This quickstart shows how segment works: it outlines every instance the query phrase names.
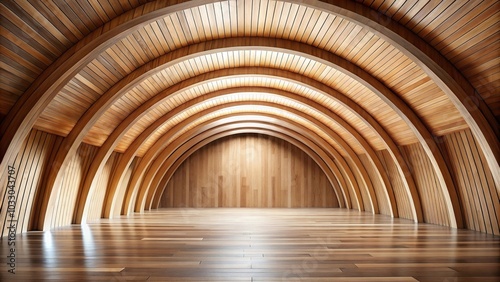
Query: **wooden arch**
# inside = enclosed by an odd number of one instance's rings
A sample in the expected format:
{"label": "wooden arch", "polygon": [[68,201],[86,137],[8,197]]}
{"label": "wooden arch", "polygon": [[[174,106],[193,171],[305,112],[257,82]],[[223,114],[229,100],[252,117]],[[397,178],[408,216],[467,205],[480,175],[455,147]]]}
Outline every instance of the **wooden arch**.
{"label": "wooden arch", "polygon": [[[402,157],[396,144],[385,131],[374,119],[355,103],[344,96],[338,93],[334,90],[323,85],[301,77],[302,84],[308,87],[311,88],[311,83],[316,88],[320,88],[321,90],[315,89],[315,91],[320,91],[340,102],[341,104],[350,106],[348,108],[356,112],[357,115],[374,129],[387,145],[388,149],[394,157],[404,176],[403,180],[407,179],[413,189],[411,189],[412,198],[417,202],[417,206],[419,205],[418,195],[415,188],[409,171],[403,158]],[[248,75],[255,73],[258,75],[278,74],[282,79],[285,77],[295,78],[300,79],[296,75],[283,71],[273,70],[269,70],[262,68],[255,68],[251,69],[241,70]],[[211,73],[210,76],[203,76],[199,77],[206,82],[216,78],[220,75],[227,77],[231,76],[231,72],[225,71]],[[174,86],[156,96],[151,102],[157,102],[164,97],[166,97],[178,89]],[[138,114],[134,113],[123,123],[117,128],[121,130],[130,126],[127,122],[137,117]],[[131,161],[139,146],[131,146],[135,148],[134,153],[130,153],[129,149],[125,154],[130,157],[124,159]],[[152,105],[149,102],[141,106],[140,110],[143,111],[146,109],[146,105]],[[115,131],[111,136],[118,136],[125,133],[123,131],[119,133]],[[115,142],[114,138],[110,138],[105,144],[113,144],[110,142]],[[119,181],[114,181],[111,187],[112,189],[118,185]],[[185,86],[192,84],[189,82],[184,82],[181,84]],[[153,127],[146,132],[152,132],[157,127]],[[203,100],[207,98],[201,96],[198,100]],[[123,168],[129,167],[126,165],[119,166]],[[236,73],[241,73],[237,70],[232,70]],[[144,138],[139,138],[139,140],[144,140]],[[189,104],[181,106],[184,107]]]}
{"label": "wooden arch", "polygon": [[[185,105],[179,109],[173,111],[168,115],[164,117],[149,128],[141,139],[144,140],[147,138],[147,132],[152,133],[160,124],[165,122],[169,120],[169,118],[185,109],[188,106],[196,103],[190,103]],[[142,142],[134,142],[127,151],[124,156],[121,160],[123,165],[120,167],[129,167],[131,160],[127,160],[126,156],[133,156]],[[108,190],[109,193],[106,198],[108,199],[107,207],[105,207],[105,212],[106,212],[105,216],[113,217],[113,214],[109,214],[109,212],[116,209],[112,208],[111,205],[116,204],[116,200],[113,200],[116,194],[116,189],[113,190],[109,189]],[[209,112],[210,111],[206,111],[206,113],[200,113],[195,117],[200,117]],[[122,176],[115,177],[115,182],[119,182],[118,179]],[[173,129],[169,132],[175,133],[177,130]],[[218,106],[219,109],[223,109],[225,106]],[[162,144],[163,140],[156,142]],[[112,185],[115,187],[119,187],[121,185]],[[180,125],[179,128],[181,128],[185,125]],[[132,151],[134,152],[129,154],[126,153]],[[198,101],[192,101],[195,102],[200,102]],[[135,141],[140,140],[139,138]]]}
{"label": "wooden arch", "polygon": [[[87,132],[98,119],[112,103],[118,98],[120,93],[131,88],[140,81],[142,77],[149,72],[152,67],[149,65],[143,69],[142,68],[133,73],[122,83],[117,84],[104,95],[88,110],[64,141],[54,163],[61,165],[59,166],[54,166],[48,178],[44,199],[49,198],[46,202],[50,201],[50,197],[52,187],[58,187],[59,181],[60,170],[63,171],[69,157],[74,154]],[[392,140],[389,136],[373,118],[355,103],[346,97],[332,89],[312,80],[293,73],[271,69],[267,70],[262,68],[251,68],[240,71],[246,73],[258,71],[260,73],[277,75],[282,78],[289,77],[294,80],[306,82],[308,88],[311,85],[321,90],[328,96],[333,97],[343,105],[348,105],[349,109],[353,109],[360,118],[370,120],[370,126],[378,131],[378,134],[386,138],[386,140]],[[410,190],[412,195],[411,199],[416,199],[417,195],[410,172],[406,167],[405,162],[398,152],[397,147],[393,141],[386,141],[390,149],[389,151],[395,160],[404,176],[404,180],[408,190]],[[185,81],[163,92],[150,102],[140,108],[145,109],[148,107],[152,107],[152,103],[159,103],[161,97],[165,97],[170,91],[190,83]],[[213,76],[214,77],[221,73],[227,74],[227,71],[212,72],[208,78],[206,75],[196,77],[193,81],[204,80]],[[167,59],[163,58],[159,62],[155,62],[151,65],[155,66]],[[124,83],[132,78],[137,78],[131,83]],[[41,218],[45,217],[44,210],[39,214]],[[42,211],[46,208],[49,204],[42,204]],[[167,56],[171,60],[173,55]],[[110,151],[106,154],[109,158]],[[416,218],[422,217],[417,214]],[[179,53],[184,54],[185,50]],[[112,142],[117,142],[113,138]]]}
{"label": "wooden arch", "polygon": [[[124,168],[122,169],[117,170],[120,171],[121,171],[129,165],[131,161],[133,156],[134,156],[137,149],[140,145],[136,143],[136,145],[130,147],[134,148],[134,153],[127,153],[131,151],[130,150],[126,150],[128,151],[124,154],[129,156],[129,158],[122,158],[122,160],[128,160],[127,164],[119,166],[120,167]],[[155,125],[156,126],[151,127],[151,129],[146,131],[146,132],[150,132],[154,131],[159,124]],[[161,122],[168,120],[168,118],[172,115],[169,115],[165,117]],[[115,190],[114,189],[110,189],[110,193],[114,193]],[[115,184],[113,185],[110,186],[112,187],[116,187],[119,185]],[[119,181],[114,181],[114,183],[119,183]],[[107,199],[114,198],[112,197],[107,197]],[[142,138],[139,138],[143,140],[146,138],[146,137]],[[109,216],[109,214],[104,214],[106,215],[104,216]],[[187,104],[182,107],[184,107],[190,104]],[[206,98],[201,98],[202,100]],[[106,211],[106,213],[107,213],[110,211]],[[138,140],[140,139],[136,139],[136,141]]]}
{"label": "wooden arch", "polygon": [[[310,131],[308,128],[290,120],[282,120],[277,124],[267,126],[278,126],[287,132],[289,136],[299,140],[305,137],[307,141],[306,146],[314,146],[314,150],[321,152],[333,152],[333,157],[340,165],[345,173],[349,171],[348,165],[342,161],[343,157],[335,153],[336,149],[327,144],[327,141]],[[146,177],[141,188],[148,187],[149,192],[142,195],[148,194],[148,199],[144,199],[140,201],[140,205],[136,204],[135,211],[142,211],[149,200],[155,192],[154,189],[152,193],[150,188],[152,181],[156,178],[162,178],[165,171],[170,169],[170,165],[163,168],[158,168],[155,173],[150,175],[149,180]],[[158,156],[154,162],[158,162],[158,167],[163,166],[163,164],[171,164],[176,163],[179,152],[178,147],[168,148],[167,145]],[[217,122],[215,126],[213,120],[209,120],[198,126],[190,130],[185,138],[178,138],[180,143],[187,142],[193,137],[220,126]],[[259,116],[255,117],[252,116],[250,121],[259,121],[269,123],[269,119],[282,119],[277,114],[269,114],[259,113]],[[230,128],[240,127],[245,128],[241,124],[235,123],[234,118],[229,121],[225,121],[227,117],[223,116],[215,119],[217,121],[222,120],[227,123],[229,122],[233,124]],[[243,122],[248,122],[247,114],[255,114],[251,112],[244,112],[236,115],[231,115],[231,117],[237,116]],[[324,157],[332,154],[326,153],[321,153],[324,160],[332,159],[332,157]],[[371,201],[378,200],[369,194],[367,194]],[[291,135],[294,131],[301,134],[294,134],[301,137],[294,137]],[[347,178],[352,184],[353,178],[348,174]],[[286,110],[294,112],[297,114],[296,110],[290,109]],[[328,165],[332,165],[332,161],[328,161]],[[376,210],[371,210],[375,213],[379,212]],[[155,190],[157,185],[152,185]],[[341,141],[335,137],[334,140]],[[199,129],[204,127],[204,131]],[[377,206],[376,203],[371,206]],[[173,160],[171,155],[174,155]],[[155,180],[157,182],[161,179]],[[357,173],[360,174],[359,170]]]}
{"label": "wooden arch", "polygon": [[[327,132],[330,138],[332,138],[336,143],[340,145],[343,151],[347,153],[347,156],[343,156],[335,153],[336,150],[330,145],[321,141],[319,141],[333,151],[333,154],[336,160],[342,164],[345,168],[349,165],[344,161],[344,157],[349,159],[357,165],[351,169],[355,174],[359,175],[362,182],[361,184],[357,184],[359,180],[351,179],[351,186],[358,186],[357,190],[366,189],[366,194],[368,197],[368,202],[371,208],[370,208],[374,213],[378,213],[378,205],[374,190],[372,186],[371,180],[363,166],[360,167],[361,162],[358,157],[341,137],[336,134],[320,122],[311,117],[305,117],[304,119],[311,122],[314,126],[305,126],[291,120],[284,119],[278,123],[283,123],[300,128],[305,132],[300,135],[310,138],[320,138],[317,140],[325,140],[315,133],[315,136],[308,136],[317,130],[311,130],[311,127],[319,127],[319,130]],[[301,111],[288,107],[279,105],[280,110],[285,110],[297,116],[300,116]],[[266,106],[273,104],[256,101],[248,101],[247,103],[253,107]],[[153,174],[149,177],[146,176],[143,180],[141,188],[149,187],[151,179],[155,175]],[[139,204],[136,204],[135,211],[140,211],[144,209],[144,201]],[[234,105],[239,107],[241,102],[235,103]],[[159,156],[156,158],[161,162],[163,162]],[[356,195],[361,195],[357,191]],[[262,116],[266,116],[265,114],[261,114]],[[277,108],[278,106],[273,106]]]}

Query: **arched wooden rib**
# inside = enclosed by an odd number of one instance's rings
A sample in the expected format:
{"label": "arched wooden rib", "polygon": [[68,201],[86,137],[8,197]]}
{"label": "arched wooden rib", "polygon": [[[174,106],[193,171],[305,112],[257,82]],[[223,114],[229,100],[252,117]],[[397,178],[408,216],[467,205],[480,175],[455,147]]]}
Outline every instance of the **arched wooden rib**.
{"label": "arched wooden rib", "polygon": [[[140,189],[147,188],[148,185],[142,185],[145,178],[145,175],[152,165],[154,160],[156,159],[163,148],[168,145],[167,140],[173,142],[179,146],[181,141],[172,139],[180,130],[194,121],[212,112],[227,108],[233,106],[240,106],[239,102],[234,102],[211,107],[195,114],[182,121],[169,130],[169,132],[158,139],[152,147],[148,149],[148,150],[141,160],[135,173],[130,181],[122,210],[122,214],[131,214],[135,209],[137,199],[142,197],[142,195],[138,196],[139,193],[145,193]],[[361,199],[361,195],[356,178],[348,165],[340,153],[335,149],[333,148],[327,152],[333,154],[333,156],[341,165],[341,167],[344,171],[350,184],[348,187],[354,191],[350,192],[355,196],[355,200],[357,205],[360,210],[363,210],[363,205]],[[324,143],[327,148],[331,148],[330,144],[320,138]],[[308,135],[307,130],[303,130],[302,135]]]}
{"label": "arched wooden rib", "polygon": [[[146,77],[151,74],[174,64],[180,60],[187,59],[204,54],[208,54],[216,51],[230,50],[226,48],[240,47],[246,48],[251,45],[254,48],[271,49],[276,50],[277,48],[281,51],[289,51],[280,47],[295,46],[293,42],[284,40],[272,41],[266,38],[262,38],[258,40],[239,40],[231,39],[212,41],[208,44],[199,44],[184,48],[182,48],[158,58],[146,64],[133,72],[116,84],[109,90],[95,103],[91,107],[81,118],[64,141],[64,144],[58,152],[55,163],[60,164],[59,166],[54,166],[47,178],[46,195],[50,195],[52,187],[58,187],[58,180],[59,172],[64,170],[68,160],[76,151],[79,145],[87,133],[95,123],[116,100],[129,90],[137,85]],[[307,45],[302,44],[298,44],[293,51],[298,53],[301,48],[307,49],[308,54],[314,53],[314,49]],[[83,189],[83,198],[86,198],[86,187],[90,184],[84,184]],[[318,51],[322,54],[322,59],[327,58],[329,53]],[[80,216],[76,216],[74,221],[79,223]],[[45,203],[51,200],[46,198]],[[272,47],[277,44],[279,47]],[[313,59],[313,55],[308,55]],[[333,65],[330,61],[329,65]],[[45,215],[41,214],[42,218]]]}
{"label": "arched wooden rib", "polygon": [[[75,223],[85,222],[85,211],[88,207],[88,200],[91,194],[92,189],[95,185],[99,175],[107,160],[107,158],[115,148],[117,141],[133,124],[140,117],[148,110],[152,108],[146,108],[151,105],[158,105],[152,102],[144,104],[133,113],[121,124],[117,128],[111,135],[99,150],[87,174],[86,181],[80,193],[86,197],[81,197],[77,203],[77,208],[75,211]],[[258,90],[259,92],[270,93],[293,99],[300,99],[299,102],[308,107],[313,107],[317,106],[323,114],[328,116],[334,122],[347,126],[347,130],[356,131],[339,117],[329,111],[320,105],[310,101],[301,96],[291,93],[274,89],[258,88],[248,88],[244,88],[226,89],[207,94],[184,103],[180,106],[170,111],[163,117],[148,128],[145,132],[152,133],[160,126],[176,115],[189,108],[203,102],[225,95],[245,90],[247,91]],[[336,139],[340,140],[340,137],[326,126],[322,125],[323,130],[330,133],[328,134],[335,135]],[[351,149],[350,154],[352,158],[359,158]],[[366,172],[363,167],[359,169],[363,175],[364,172],[366,178]],[[361,165],[359,159],[354,161],[357,165]],[[365,151],[370,151],[375,154],[368,146]],[[344,147],[351,147],[342,141]],[[156,101],[158,99],[150,99]],[[338,123],[335,119],[339,119]]]}
{"label": "arched wooden rib", "polygon": [[[268,73],[281,74],[285,76],[293,76],[292,73],[282,71],[272,70],[268,70],[261,68],[257,68],[261,71],[259,72]],[[151,104],[157,103],[161,100],[162,96],[156,96],[155,98],[151,100]],[[350,101],[343,96],[339,94],[337,95],[340,97],[344,97],[344,103]],[[109,139],[106,144],[113,144],[108,142],[114,142],[113,139]],[[123,166],[122,164],[123,170],[118,170],[120,171],[124,171],[128,166],[129,165]],[[227,75],[227,71],[222,71],[220,72]],[[118,185],[119,182],[113,182],[115,186]],[[317,84],[317,88],[322,86],[322,84]],[[133,156],[128,159],[128,161],[132,161]],[[207,78],[207,76],[202,76],[203,80]],[[330,90],[330,93],[334,93],[332,95],[336,92]],[[138,116],[132,115],[130,116],[135,118]],[[88,180],[93,178],[89,178],[88,177],[87,181],[90,181]],[[213,75],[217,75],[216,71]],[[351,104],[355,104],[351,100]],[[186,86],[186,83],[181,84]],[[114,199],[109,197],[108,197],[108,199]],[[303,77],[302,80],[306,80]],[[310,81],[311,84],[314,81]],[[175,87],[174,87],[170,89],[175,89]],[[248,73],[248,70],[245,72]],[[324,89],[324,85],[323,85],[323,89]],[[150,103],[149,100],[148,103]],[[362,109],[358,110],[361,111],[361,110]],[[75,221],[78,222],[78,221],[79,220]]]}
{"label": "arched wooden rib", "polygon": [[[336,191],[338,198],[340,202],[343,208],[342,203],[344,203],[344,206],[349,209],[351,208],[351,203],[349,193],[345,189],[347,185],[342,174],[340,170],[337,166],[332,160],[325,157],[326,158],[320,158],[321,161],[327,162],[328,168],[333,171],[333,174],[336,175],[329,180],[333,182],[333,178],[337,180],[340,192]],[[104,217],[108,217],[110,218],[119,214],[112,212],[121,210],[111,206],[114,205],[121,205],[118,203],[122,201],[119,196],[116,196],[109,200],[104,202],[105,207],[103,208],[109,212],[106,214],[104,214]],[[193,140],[197,140],[197,142],[201,142],[205,139],[203,135],[197,135],[191,139]],[[322,151],[320,147],[315,147],[314,151],[318,152]],[[186,135],[191,134],[189,132],[178,138],[184,139]],[[115,194],[109,194],[109,198]],[[115,187],[122,187],[120,184]],[[337,186],[332,184],[334,188]],[[133,147],[134,143],[130,146]],[[134,152],[138,149],[135,149]],[[312,154],[311,156],[314,158]],[[340,201],[342,199],[344,201]],[[116,194],[118,195],[121,193]],[[342,195],[342,197],[339,196]]]}
{"label": "arched wooden rib", "polygon": [[[364,186],[358,185],[357,190],[366,189],[368,197],[368,203],[371,205],[373,213],[378,213],[378,203],[373,203],[377,200],[370,182],[371,181],[363,165],[356,154],[352,150],[343,139],[322,123],[312,117],[304,117],[302,111],[282,105],[273,106],[273,103],[251,100],[253,101],[240,101],[227,104],[229,108],[233,104],[234,106],[247,105],[252,107],[267,106],[272,106],[301,117],[320,129],[322,131],[327,133],[331,139],[336,141],[347,154],[347,156],[356,166],[350,169],[359,175],[363,182]],[[152,164],[148,166],[148,171],[142,180],[140,186],[140,191],[134,209],[136,212],[144,210],[145,201],[145,197],[153,179],[161,165],[165,160],[156,153],[155,160],[151,160]],[[331,148],[334,158],[345,167],[349,166],[340,154],[336,154],[336,150],[328,144],[321,138],[317,135],[311,136],[307,136],[312,133],[310,129],[291,120],[283,119],[280,123],[290,124],[303,132],[302,135]],[[162,144],[171,139],[168,135],[173,135],[177,132],[172,129],[171,134],[167,133],[167,137],[163,137],[156,143]],[[358,181],[350,178],[351,186],[356,187]],[[271,116],[275,119],[282,118],[279,116]],[[159,150],[163,150],[163,146],[159,146]],[[361,198],[355,188],[356,195]],[[181,127],[190,126],[188,123]],[[268,115],[262,113],[263,118]],[[248,113],[254,113],[250,109]]]}
{"label": "arched wooden rib", "polygon": [[[173,152],[160,168],[158,173],[152,183],[152,188],[146,200],[146,205],[145,209],[150,210],[154,208],[158,208],[159,203],[164,190],[168,182],[179,166],[193,153],[204,146],[218,139],[233,135],[244,133],[254,133],[267,135],[286,140],[303,151],[315,161],[325,174],[331,183],[337,198],[340,208],[346,207],[343,201],[344,197],[341,191],[341,179],[337,178],[331,169],[331,165],[327,165],[323,159],[316,153],[323,150],[318,147],[313,147],[314,150],[295,138],[282,133],[263,129],[232,129],[221,132],[215,128],[199,134],[188,140],[177,150]],[[218,133],[213,133],[215,129]],[[170,150],[168,147],[165,151]],[[339,168],[335,167],[336,171]],[[191,133],[185,133],[190,135]],[[315,144],[309,144],[312,146]]]}
{"label": "arched wooden rib", "polygon": [[[118,99],[121,94],[130,89],[137,84],[148,74],[159,68],[164,68],[163,62],[170,62],[169,65],[186,55],[187,49],[181,49],[177,52],[171,53],[155,60],[134,72],[117,84],[101,97],[86,113],[65,140],[65,145],[61,146],[61,150],[58,154],[56,163],[61,164],[63,172],[67,158],[75,152],[79,144],[88,131],[97,120],[99,116],[103,114],[112,103]],[[57,176],[59,172],[58,167],[54,167],[52,174],[47,177],[48,181],[47,190],[54,186],[57,187]],[[237,43],[217,41],[209,45],[215,48],[220,48],[220,46],[233,46]],[[330,53],[321,52],[316,52],[322,54],[322,60],[328,59],[333,62],[335,57],[328,54]],[[192,51],[198,50],[199,52],[205,53],[209,51],[199,51],[204,48],[198,47],[203,45],[197,45],[197,48],[192,47],[188,49]],[[292,46],[294,42],[284,41],[277,44],[285,46],[287,45]],[[304,45],[303,48],[308,50],[312,54],[314,50]],[[343,63],[337,59],[337,61],[341,62],[343,67],[349,67],[349,63]],[[83,198],[86,198],[87,191],[84,185]],[[259,44],[263,44],[264,40],[269,44],[273,44],[267,40],[261,39]],[[417,193],[413,193],[412,198],[418,197]],[[75,222],[79,222],[77,219],[81,217],[76,215]],[[389,150],[394,157],[398,156],[393,154],[393,150]],[[250,45],[244,42],[246,44],[238,43],[244,46]],[[400,159],[400,164],[405,162]],[[404,175],[408,176],[407,171]],[[272,48],[264,46],[263,48]],[[351,100],[350,104],[354,104]],[[300,46],[297,46],[298,51]],[[409,188],[410,192],[413,189]],[[373,124],[370,126],[373,128]],[[126,82],[131,81],[131,83]]]}

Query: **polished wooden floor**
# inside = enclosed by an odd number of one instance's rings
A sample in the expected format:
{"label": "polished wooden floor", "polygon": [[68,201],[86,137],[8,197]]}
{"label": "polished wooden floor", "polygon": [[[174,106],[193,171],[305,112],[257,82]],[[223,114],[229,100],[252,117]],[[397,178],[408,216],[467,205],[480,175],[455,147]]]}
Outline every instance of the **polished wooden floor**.
{"label": "polished wooden floor", "polygon": [[500,281],[500,237],[464,230],[456,230],[429,224],[415,224],[411,221],[338,209],[164,209],[142,214],[80,226],[76,225],[47,232],[31,232],[16,236],[16,275],[8,272],[7,258],[9,249],[6,238],[2,240],[1,260],[2,264],[1,281],[37,281],[41,280],[84,281],[340,281]]}

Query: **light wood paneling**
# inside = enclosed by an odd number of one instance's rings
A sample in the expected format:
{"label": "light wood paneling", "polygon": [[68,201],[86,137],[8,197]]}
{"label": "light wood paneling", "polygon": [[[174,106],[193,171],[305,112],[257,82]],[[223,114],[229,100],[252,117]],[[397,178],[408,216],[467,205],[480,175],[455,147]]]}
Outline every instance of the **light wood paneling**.
{"label": "light wood paneling", "polygon": [[103,206],[105,198],[106,191],[109,182],[113,174],[114,169],[117,162],[121,154],[115,152],[109,157],[103,169],[101,174],[95,177],[99,177],[98,183],[92,195],[88,201],[90,201],[90,207],[86,218],[87,222],[95,221],[101,218]]}
{"label": "light wood paneling", "polygon": [[[380,179],[376,172],[376,168],[372,164],[366,155],[362,153],[359,157],[363,164],[366,169],[367,173],[368,173],[378,200],[379,209],[379,213],[386,215],[391,215],[391,211],[390,209],[389,202],[384,200],[379,200],[387,198],[385,194],[387,192],[383,190],[386,189]],[[392,189],[388,188],[388,193],[392,193]],[[379,173],[386,173],[384,170]]]}
{"label": "light wood paneling", "polygon": [[[10,201],[1,201],[6,204],[1,209],[0,215],[4,224],[1,226],[2,236],[7,235],[12,221],[15,227],[11,230],[19,233],[24,232],[29,229],[30,218],[32,211],[33,202],[38,189],[43,183],[43,175],[51,166],[50,159],[53,152],[53,148],[57,148],[63,138],[36,130],[33,130],[23,144],[21,152],[17,157],[13,167],[11,176],[15,179],[14,185],[10,187],[2,197]],[[10,174],[9,171],[1,173]]]}
{"label": "light wood paneling", "polygon": [[400,174],[392,158],[387,150],[383,150],[378,152],[377,153],[385,168],[385,170],[388,175],[390,181],[393,188],[399,214],[399,217],[409,219],[414,219],[412,213],[408,191],[406,190]]}
{"label": "light wood paneling", "polygon": [[[119,176],[116,170],[114,172],[113,179],[109,183],[106,193],[102,215],[103,218],[113,218],[120,215],[121,212],[122,202],[125,196],[126,191],[132,176],[135,170],[137,163],[140,162],[140,158],[137,157],[132,159],[121,176],[121,173]],[[110,187],[113,187],[113,182],[116,182],[116,186],[115,190],[111,191]],[[115,169],[123,162],[123,157],[116,165]]]}
{"label": "light wood paneling", "polygon": [[16,250],[18,258],[15,276],[7,272],[8,248],[0,248],[0,262],[3,266],[0,276],[0,280],[7,281],[14,279],[21,281],[133,281],[250,282],[277,282],[290,281],[327,282],[436,282],[441,281],[496,282],[500,279],[500,245],[497,237],[487,236],[468,230],[451,230],[445,227],[428,224],[416,224],[408,220],[395,219],[385,216],[339,209],[259,209],[251,208],[239,209],[219,208],[215,209],[163,209],[111,220],[101,220],[97,223],[84,226],[75,225],[51,231],[31,233],[18,237],[17,242],[22,247]]}
{"label": "light wood paneling", "polygon": [[421,145],[418,143],[412,145],[404,146],[403,150],[410,165],[417,187],[421,201],[424,218],[424,222],[449,226],[449,220],[441,188],[438,181],[435,173],[430,162]]}
{"label": "light wood paneling", "polygon": [[77,152],[71,159],[67,168],[62,174],[62,180],[59,187],[54,187],[52,193],[53,207],[52,218],[44,220],[49,223],[51,228],[63,226],[71,224],[73,221],[73,215],[77,198],[79,193],[79,189],[82,183],[88,169],[94,157],[97,152],[98,148],[84,143],[82,143]]}
{"label": "light wood paneling", "polygon": [[500,235],[499,224],[500,226],[500,196],[493,180],[491,173],[488,169],[484,156],[479,148],[477,143],[470,130],[466,130],[447,135],[443,137],[444,143],[450,159],[450,166],[453,170],[453,175],[455,176],[456,184],[461,201],[466,228],[497,235]]}
{"label": "light wood paneling", "polygon": [[[351,159],[347,158],[346,157],[346,162],[353,172],[355,179],[355,180],[360,187],[361,196],[363,207],[364,205],[364,210],[371,212],[373,212],[373,210],[370,204],[370,197],[367,190],[363,188],[364,184],[362,177],[359,172],[355,168],[356,166]],[[367,179],[368,182],[371,179]]]}
{"label": "light wood paneling", "polygon": [[[192,43],[233,36],[248,36],[277,37],[307,43],[332,52],[357,64],[391,87],[412,105],[436,134],[442,134],[467,127],[460,115],[436,84],[405,55],[389,43],[371,32],[352,22],[329,13],[294,3],[277,5],[268,1],[235,1],[231,3],[212,3],[177,12],[151,23],[120,40],[85,67],[60,93],[39,120],[37,127],[63,135],[93,101],[121,78],[146,62],[173,50]],[[336,86],[339,91],[355,96],[362,92],[360,104],[378,109],[373,115],[391,130],[398,132],[405,145],[411,143],[411,134],[407,130],[406,137],[403,132],[404,124],[394,118],[392,112],[366,89],[361,88],[355,80],[341,76],[337,71],[322,67],[317,67],[307,59],[288,54],[267,55],[261,58],[260,51],[249,50],[252,54],[250,59],[242,59],[226,53],[199,60],[193,65],[183,68],[179,67],[172,71],[173,75],[166,79],[152,78],[141,87],[142,93],[154,93],[160,89],[162,81],[185,79],[186,73],[198,73],[214,66],[221,67],[225,64],[220,61],[231,61],[231,67],[248,64],[254,66],[262,63],[268,66],[278,65],[279,68],[292,68],[299,73],[315,76],[328,85]],[[246,17],[250,17],[250,22],[256,25],[251,28],[238,29],[237,24],[246,24]],[[133,99],[124,99],[119,108],[133,106],[137,101]],[[55,115],[60,115],[61,126],[57,126],[49,118]],[[66,104],[77,111],[64,111],[58,104]],[[424,92],[427,97],[426,101],[413,97]],[[234,16],[214,18],[232,10]],[[444,112],[448,113],[446,119],[432,118]],[[265,20],[267,13],[283,15]],[[302,33],[311,31],[324,36],[316,36]],[[79,101],[74,100],[74,96],[85,97]],[[481,9],[485,10],[489,6],[485,4]],[[300,23],[307,20],[307,25]]]}
{"label": "light wood paneling", "polygon": [[1,114],[5,114],[9,108],[4,106],[12,105],[16,98],[21,95],[39,74],[65,51],[75,44],[85,36],[105,23],[128,10],[139,6],[146,1],[141,0],[123,1],[101,1],[97,2],[89,1],[78,2],[70,1],[8,1],[1,2],[2,28],[2,54],[7,55],[2,59],[9,67],[5,68],[7,81],[2,81],[2,91],[7,90],[8,95],[0,95]]}
{"label": "light wood paneling", "polygon": [[[499,96],[494,94],[498,92],[498,80],[491,77],[498,72],[498,24],[500,4],[496,1],[451,1],[447,2],[431,1],[420,1],[416,2],[406,1],[377,1],[365,0],[364,4],[386,15],[404,25],[440,51],[443,55],[460,69],[490,106],[490,108],[498,118],[500,114]],[[481,56],[472,56],[475,54],[481,54]]]}
{"label": "light wood paneling", "polygon": [[249,134],[227,137],[213,142],[203,147],[188,158],[177,170],[169,182],[162,196],[160,207],[338,207],[338,201],[333,190],[326,176],[317,165],[303,152],[286,141],[269,136]]}

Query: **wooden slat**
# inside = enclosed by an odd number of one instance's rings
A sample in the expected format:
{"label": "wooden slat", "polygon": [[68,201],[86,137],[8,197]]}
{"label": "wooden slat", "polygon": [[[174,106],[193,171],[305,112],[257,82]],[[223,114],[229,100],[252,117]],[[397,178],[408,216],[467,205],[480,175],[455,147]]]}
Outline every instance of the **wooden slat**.
{"label": "wooden slat", "polygon": [[443,225],[447,225],[449,221],[442,193],[443,193],[430,162],[422,148],[419,144],[414,144],[403,147],[407,158],[411,165],[414,179],[415,179],[421,200],[425,222]]}
{"label": "wooden slat", "polygon": [[494,183],[492,179],[491,172],[485,169],[485,159],[478,147],[476,141],[469,130],[451,134],[444,137],[444,141],[451,160],[451,166],[454,172],[457,184],[457,188],[464,208],[464,216],[466,220],[468,229],[470,229],[497,235],[500,233],[499,224],[500,226],[500,204],[498,200],[500,198],[496,191]]}
{"label": "wooden slat", "polygon": [[382,150],[377,153],[380,159],[384,166],[387,173],[392,186],[394,192],[400,218],[413,219],[412,211],[409,198],[408,193],[405,188],[403,182],[395,164],[390,155],[386,150]]}
{"label": "wooden slat", "polygon": [[[57,149],[57,140],[61,138],[37,130],[33,130],[23,144],[22,150],[13,165],[15,174],[13,175],[16,179],[14,187],[15,205],[15,210],[11,219],[16,221],[15,229],[18,233],[25,232],[29,229],[29,222],[33,211],[31,208],[36,194],[43,180],[43,174],[50,165],[50,154]],[[3,237],[8,233],[7,227],[10,222],[6,221],[4,225],[0,226]],[[7,214],[7,209],[2,209],[1,217],[5,218]],[[8,196],[11,194],[7,194],[3,196]]]}
{"label": "wooden slat", "polygon": [[93,190],[88,198],[90,208],[85,218],[86,222],[91,222],[96,221],[101,218],[103,203],[105,199],[106,191],[110,179],[111,179],[113,172],[114,167],[115,169],[115,164],[120,155],[119,153],[113,153],[109,158],[106,163],[100,175],[95,176],[99,178],[98,182],[94,190]]}

